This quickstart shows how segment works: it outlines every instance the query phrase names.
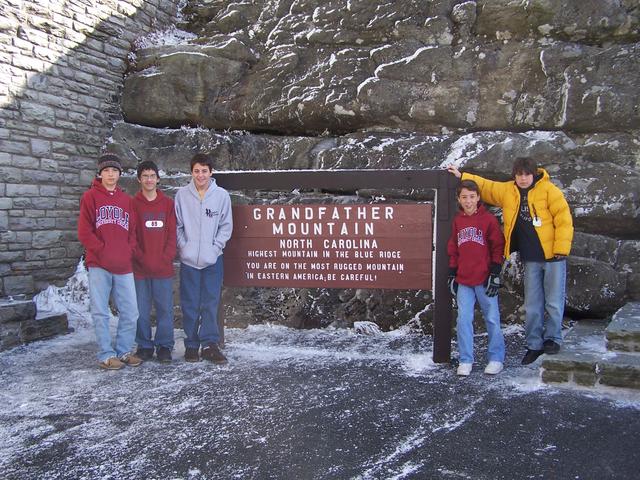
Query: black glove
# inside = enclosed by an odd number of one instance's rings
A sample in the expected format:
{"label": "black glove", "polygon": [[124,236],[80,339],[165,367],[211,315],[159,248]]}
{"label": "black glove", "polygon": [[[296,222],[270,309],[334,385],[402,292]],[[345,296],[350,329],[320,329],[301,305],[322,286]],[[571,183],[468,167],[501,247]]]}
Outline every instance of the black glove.
{"label": "black glove", "polygon": [[451,268],[449,270],[448,282],[447,282],[450,292],[453,297],[456,297],[457,295],[458,288],[458,284],[455,280],[457,271],[457,269]]}
{"label": "black glove", "polygon": [[500,274],[501,266],[496,264],[492,264],[490,273],[485,283],[485,292],[488,297],[493,297],[497,296],[499,288],[501,287]]}

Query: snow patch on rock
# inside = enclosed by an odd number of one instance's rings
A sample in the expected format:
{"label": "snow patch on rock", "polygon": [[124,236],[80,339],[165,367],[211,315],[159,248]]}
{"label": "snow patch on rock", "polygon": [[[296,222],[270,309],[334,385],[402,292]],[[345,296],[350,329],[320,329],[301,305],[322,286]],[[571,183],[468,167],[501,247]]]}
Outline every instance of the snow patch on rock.
{"label": "snow patch on rock", "polygon": [[172,46],[186,44],[197,37],[196,35],[190,32],[183,31],[172,25],[170,28],[161,31],[153,32],[143,37],[138,38],[134,43],[134,49],[138,50],[151,47]]}

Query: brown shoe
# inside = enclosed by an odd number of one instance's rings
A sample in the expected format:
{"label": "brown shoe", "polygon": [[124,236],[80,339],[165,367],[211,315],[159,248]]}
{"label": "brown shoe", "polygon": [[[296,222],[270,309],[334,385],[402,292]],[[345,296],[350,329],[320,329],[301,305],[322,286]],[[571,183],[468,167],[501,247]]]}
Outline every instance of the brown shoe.
{"label": "brown shoe", "polygon": [[154,349],[152,348],[142,348],[138,347],[136,351],[135,356],[136,356],[144,361],[148,361],[152,359],[154,354]]}
{"label": "brown shoe", "polygon": [[198,348],[193,348],[187,347],[185,350],[185,355],[184,357],[186,362],[199,362],[200,360],[199,351],[198,353]]}
{"label": "brown shoe", "polygon": [[99,362],[99,367],[106,370],[118,370],[124,367],[124,363],[117,358],[115,357],[111,357],[105,360],[106,361]]}
{"label": "brown shoe", "polygon": [[156,351],[157,358],[158,362],[163,363],[171,363],[172,359],[171,351],[169,348],[165,347],[158,347]]}
{"label": "brown shoe", "polygon": [[120,360],[122,363],[132,367],[136,367],[142,364],[143,360],[135,355],[128,353],[130,354],[125,354],[120,357]]}
{"label": "brown shoe", "polygon": [[211,344],[202,348],[201,353],[202,358],[206,360],[210,361],[216,364],[225,364],[228,362],[226,357],[221,352],[216,344]]}

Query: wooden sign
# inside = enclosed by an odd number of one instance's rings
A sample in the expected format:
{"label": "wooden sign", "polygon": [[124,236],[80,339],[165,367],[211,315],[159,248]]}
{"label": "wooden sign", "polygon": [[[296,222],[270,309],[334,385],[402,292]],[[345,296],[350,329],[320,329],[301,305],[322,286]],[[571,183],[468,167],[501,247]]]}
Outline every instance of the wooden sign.
{"label": "wooden sign", "polygon": [[234,228],[232,237],[224,249],[225,272],[224,285],[236,287],[350,288],[431,289],[432,269],[432,206],[428,204],[377,204],[315,205],[237,205],[233,207]]}

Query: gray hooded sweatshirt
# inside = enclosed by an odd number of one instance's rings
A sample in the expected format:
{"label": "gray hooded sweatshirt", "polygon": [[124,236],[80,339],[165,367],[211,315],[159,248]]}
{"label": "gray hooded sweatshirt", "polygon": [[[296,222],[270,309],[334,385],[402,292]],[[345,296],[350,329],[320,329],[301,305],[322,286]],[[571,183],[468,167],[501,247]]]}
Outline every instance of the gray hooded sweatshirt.
{"label": "gray hooded sweatshirt", "polygon": [[193,181],[179,189],[175,198],[175,207],[177,222],[177,243],[179,258],[181,262],[194,268],[201,269],[215,264],[232,233],[233,226],[230,196],[226,190],[217,186],[215,180],[211,178],[211,183],[205,194],[204,198],[201,200]]}

